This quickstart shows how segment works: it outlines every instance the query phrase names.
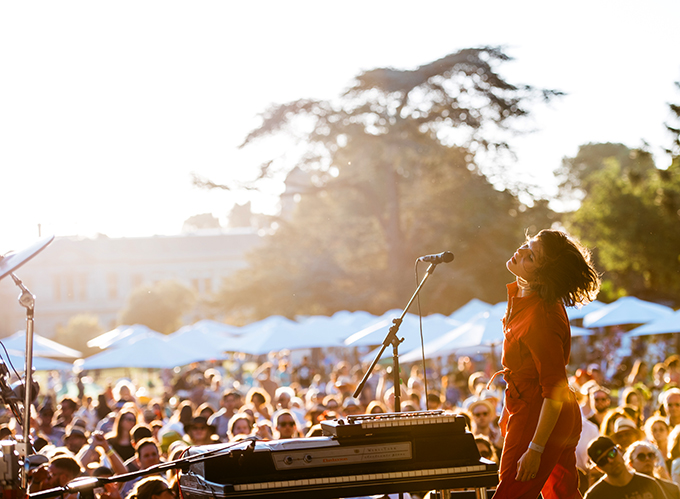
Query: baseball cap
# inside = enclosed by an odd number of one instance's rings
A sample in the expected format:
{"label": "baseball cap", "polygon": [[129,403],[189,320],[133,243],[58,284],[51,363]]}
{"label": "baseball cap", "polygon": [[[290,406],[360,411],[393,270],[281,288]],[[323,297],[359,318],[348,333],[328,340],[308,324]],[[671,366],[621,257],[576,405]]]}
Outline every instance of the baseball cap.
{"label": "baseball cap", "polygon": [[588,455],[593,462],[596,463],[600,460],[601,457],[617,445],[609,437],[601,436],[590,442],[587,451]]}

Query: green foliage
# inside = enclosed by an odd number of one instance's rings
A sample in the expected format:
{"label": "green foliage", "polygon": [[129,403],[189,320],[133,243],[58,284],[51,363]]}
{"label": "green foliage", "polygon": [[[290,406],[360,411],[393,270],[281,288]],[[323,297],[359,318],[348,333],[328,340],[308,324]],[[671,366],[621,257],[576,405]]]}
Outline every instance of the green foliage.
{"label": "green foliage", "polygon": [[632,150],[623,144],[615,143],[590,143],[580,147],[576,156],[572,158],[564,158],[561,165],[555,173],[560,182],[560,196],[567,199],[574,197],[581,198],[591,190],[593,183],[597,181],[597,173],[605,169],[610,165],[614,164],[618,166],[622,175],[629,176],[633,181],[644,176],[655,168],[652,156],[646,151],[640,149]]}
{"label": "green foliage", "polygon": [[78,350],[83,353],[86,358],[91,351],[87,346],[87,342],[104,332],[103,328],[100,326],[98,316],[89,314],[81,314],[71,317],[65,327],[59,327],[56,332],[55,341],[71,348]]}
{"label": "green foliage", "polygon": [[[525,228],[535,231],[550,224],[552,214],[544,202],[530,209],[522,205],[512,193],[494,188],[475,163],[475,151],[508,149],[502,133],[515,120],[527,115],[532,98],[548,99],[557,92],[512,85],[495,73],[495,66],[509,58],[497,48],[466,49],[411,71],[382,68],[362,73],[339,102],[304,100],[271,107],[263,116],[263,124],[248,135],[244,145],[284,131],[299,135],[307,147],[296,165],[313,174],[313,188],[304,192],[293,219],[281,221],[265,247],[251,254],[249,267],[226,284],[219,301],[228,310],[238,309],[255,319],[270,315],[327,314],[343,309],[361,309],[378,312],[405,305],[416,286],[409,271],[417,255],[452,250],[457,257],[453,264],[441,267],[423,290],[423,306],[429,311],[449,312],[475,297],[492,301],[503,300],[509,276],[504,263],[521,242]],[[291,166],[276,160],[264,165],[260,178]],[[461,138],[454,147],[453,134]]]}
{"label": "green foliage", "polygon": [[[602,290],[610,292],[609,299],[613,299],[624,293],[651,300],[677,302],[680,295],[680,169],[674,166],[666,170],[650,169],[637,170],[623,167],[617,160],[612,160],[601,169],[592,172],[585,180],[588,190],[580,208],[568,218],[569,227],[585,244],[595,248],[599,268],[605,272],[604,279],[609,282]],[[648,164],[645,151],[638,155]],[[633,159],[639,151],[631,151]]]}
{"label": "green foliage", "polygon": [[196,295],[194,291],[182,283],[176,280],[164,280],[151,284],[144,284],[134,289],[128,298],[125,308],[121,311],[119,319],[121,324],[129,325],[140,324],[145,325],[151,329],[164,334],[170,334],[182,326],[182,316],[193,308],[196,302]]}

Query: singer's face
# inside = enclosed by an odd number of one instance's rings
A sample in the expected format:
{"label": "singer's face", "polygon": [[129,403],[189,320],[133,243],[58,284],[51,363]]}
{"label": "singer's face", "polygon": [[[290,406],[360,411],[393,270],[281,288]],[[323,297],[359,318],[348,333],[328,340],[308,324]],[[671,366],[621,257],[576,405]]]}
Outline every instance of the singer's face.
{"label": "singer's face", "polygon": [[529,282],[534,280],[536,269],[541,258],[542,254],[542,244],[537,238],[532,238],[519,248],[507,262],[506,266],[511,273]]}

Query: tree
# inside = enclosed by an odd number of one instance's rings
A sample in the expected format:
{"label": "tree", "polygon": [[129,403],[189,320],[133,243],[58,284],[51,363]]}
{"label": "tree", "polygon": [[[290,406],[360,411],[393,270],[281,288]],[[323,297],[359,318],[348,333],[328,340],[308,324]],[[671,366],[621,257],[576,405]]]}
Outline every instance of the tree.
{"label": "tree", "polygon": [[599,269],[604,271],[603,288],[603,299],[612,299],[625,294],[656,301],[678,302],[680,286],[680,168],[676,164],[664,171],[648,165],[654,163],[647,151],[631,150],[630,158],[633,164],[645,166],[640,168],[625,167],[617,160],[613,159],[583,179],[588,191],[579,209],[567,218],[568,227],[586,244],[595,248]]}
{"label": "tree", "polygon": [[580,146],[576,156],[572,158],[564,158],[560,167],[554,173],[559,180],[560,198],[565,199],[583,199],[593,186],[592,184],[598,177],[594,174],[605,169],[613,164],[617,165],[623,175],[644,176],[655,168],[652,156],[645,150],[641,149],[631,150],[628,146],[618,143],[591,143]]}
{"label": "tree", "polygon": [[66,326],[57,328],[55,340],[60,343],[71,348],[78,350],[84,354],[85,357],[94,352],[86,346],[88,341],[103,333],[104,331],[100,324],[97,316],[90,314],[79,314],[70,318]]}
{"label": "tree", "polygon": [[[407,271],[417,255],[449,248],[455,251],[458,261],[427,290],[434,308],[450,310],[474,297],[502,299],[507,278],[504,263],[517,245],[525,228],[534,223],[540,228],[549,221],[550,212],[544,202],[532,209],[520,203],[511,191],[492,185],[483,173],[498,181],[503,175],[503,168],[482,168],[474,161],[479,152],[502,154],[510,149],[504,137],[516,121],[529,114],[529,102],[537,98],[548,100],[559,92],[512,85],[500,77],[494,67],[510,58],[498,48],[465,49],[413,70],[381,68],[362,73],[338,102],[303,100],[271,107],[264,113],[262,125],[248,135],[243,145],[284,132],[298,135],[305,147],[294,165],[312,174],[313,188],[304,193],[292,221],[281,221],[267,248],[253,254],[249,270],[237,276],[225,290],[221,300],[228,306],[248,306],[254,315],[333,312],[339,308],[370,308],[379,311],[404,305],[414,286]],[[291,168],[291,164],[276,159],[263,165],[259,178],[269,178]]]}
{"label": "tree", "polygon": [[[670,124],[666,123],[666,127],[671,134],[673,138],[671,145],[667,150],[668,153],[672,155],[675,162],[680,156],[680,104],[675,104],[671,103],[668,105],[673,116],[673,120],[678,123]],[[680,91],[680,81],[674,83]]]}
{"label": "tree", "polygon": [[151,284],[144,284],[133,290],[128,299],[125,308],[121,311],[119,320],[121,324],[129,325],[140,324],[145,325],[151,329],[167,335],[182,327],[182,316],[191,311],[196,302],[196,295],[194,291],[182,283],[176,280],[164,280]]}

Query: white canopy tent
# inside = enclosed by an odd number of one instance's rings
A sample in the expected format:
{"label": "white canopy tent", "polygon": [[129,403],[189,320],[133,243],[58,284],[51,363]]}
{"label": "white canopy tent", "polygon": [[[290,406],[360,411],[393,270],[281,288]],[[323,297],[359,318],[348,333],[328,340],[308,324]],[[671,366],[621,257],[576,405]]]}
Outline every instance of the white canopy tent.
{"label": "white canopy tent", "polygon": [[96,348],[105,349],[112,347],[127,345],[131,342],[144,337],[163,336],[160,332],[155,331],[144,325],[138,324],[129,326],[125,325],[119,326],[112,330],[102,334],[88,341],[87,346],[91,348]]}
{"label": "white canopy tent", "polygon": [[[461,323],[446,316],[439,314],[434,314],[429,316],[423,317],[422,326],[422,342],[426,343],[434,341],[452,329],[461,325]],[[404,341],[399,345],[400,359],[402,358],[401,353],[410,352],[414,350],[421,352],[420,346],[421,342],[420,327],[416,316],[414,321],[409,321],[405,328],[403,323],[398,332],[397,336]],[[391,346],[384,350],[380,359],[391,358],[394,353]],[[361,359],[365,361],[373,360],[380,349],[375,349]],[[380,332],[382,335],[378,344],[382,344],[389,330],[387,328]]]}
{"label": "white canopy tent", "polygon": [[200,331],[224,337],[237,336],[243,333],[243,327],[235,326],[212,320],[204,319],[190,325],[184,326],[171,335],[185,335],[187,332]]}
{"label": "white canopy tent", "polygon": [[[404,310],[394,309],[387,312],[364,325],[362,329],[348,336],[344,341],[345,346],[371,346],[381,344],[393,323],[393,320],[399,318],[402,314]],[[410,324],[418,320],[417,316],[407,313],[404,317],[400,328],[405,327],[405,324]]]}
{"label": "white canopy tent", "polygon": [[659,334],[680,333],[680,310],[678,310],[669,315],[663,317],[638,327],[632,330],[628,334],[629,337],[635,337],[649,335]]}
{"label": "white canopy tent", "polygon": [[587,328],[593,328],[620,325],[645,324],[674,313],[672,308],[655,303],[642,300],[635,297],[623,297],[595,311],[588,313],[583,319],[583,326]]}
{"label": "white canopy tent", "polygon": [[260,321],[257,327],[253,326],[246,332],[238,337],[227,340],[221,347],[227,351],[242,352],[257,355],[265,354],[276,351],[331,347],[344,347],[344,339],[352,330],[352,326],[347,324],[342,320],[338,320],[333,317],[318,316],[301,318],[300,322],[287,321]]}
{"label": "white canopy tent", "polygon": [[204,360],[206,359],[189,348],[182,348],[173,344],[163,335],[157,333],[153,335],[148,335],[130,340],[127,344],[120,344],[114,348],[110,348],[100,353],[93,355],[82,361],[79,365],[83,370],[118,368],[172,368]]}
{"label": "white canopy tent", "polygon": [[225,352],[223,348],[224,343],[231,339],[236,338],[241,334],[240,328],[213,321],[204,320],[191,325],[185,326],[181,328],[167,337],[170,343],[180,348],[190,349],[195,353],[204,357],[204,360],[223,360],[229,357]]}
{"label": "white canopy tent", "polygon": [[243,327],[247,330],[237,337],[226,339],[220,347],[222,351],[247,353],[253,355],[259,355],[266,354],[273,351],[290,350],[296,348],[301,348],[299,345],[299,338],[296,332],[297,323],[281,316],[273,316]]}
{"label": "white canopy tent", "polygon": [[[424,345],[425,358],[434,358],[445,357],[454,353],[461,355],[473,355],[479,353],[487,353],[501,345],[503,340],[502,324],[501,320],[505,313],[507,302],[499,302],[488,310],[479,313],[467,322],[455,328]],[[417,348],[400,357],[401,361],[405,363],[419,361],[422,357],[421,348]]]}
{"label": "white canopy tent", "polygon": [[[37,357],[74,359],[82,357],[82,352],[68,347],[35,333],[33,335],[33,355]],[[0,342],[9,350],[13,350],[21,352],[26,352],[26,332],[21,330],[6,338],[0,339]]]}
{"label": "white canopy tent", "polygon": [[[41,357],[33,355],[31,365],[37,371],[49,371],[53,370],[64,371],[71,371],[74,364],[54,359]],[[8,349],[7,355],[3,351],[0,356],[6,363],[11,373],[14,369],[22,374],[25,370],[26,364],[25,353],[25,349],[22,351],[12,349]]]}
{"label": "white canopy tent", "polygon": [[312,316],[303,319],[293,327],[294,333],[293,343],[299,348],[330,347],[345,347],[345,339],[355,331],[357,327],[362,327],[367,323],[375,319],[375,316],[370,315],[362,315],[354,317],[339,315],[337,313],[330,317],[326,316]]}
{"label": "white canopy tent", "polygon": [[356,328],[365,326],[371,321],[375,320],[377,316],[365,311],[356,311],[352,312],[346,311],[340,311],[333,314],[332,319],[341,321],[341,323],[353,328],[356,330]]}
{"label": "white canopy tent", "polygon": [[468,321],[481,312],[491,309],[492,305],[475,298],[473,298],[467,303],[449,315],[450,318],[460,322],[462,324]]}
{"label": "white canopy tent", "polygon": [[566,307],[567,314],[570,321],[582,319],[587,315],[592,312],[599,310],[607,305],[606,304],[595,300],[583,306],[577,307]]}
{"label": "white canopy tent", "polygon": [[595,334],[595,332],[591,330],[584,328],[573,326],[571,326],[571,334],[572,338],[575,337],[582,337],[591,336]]}

